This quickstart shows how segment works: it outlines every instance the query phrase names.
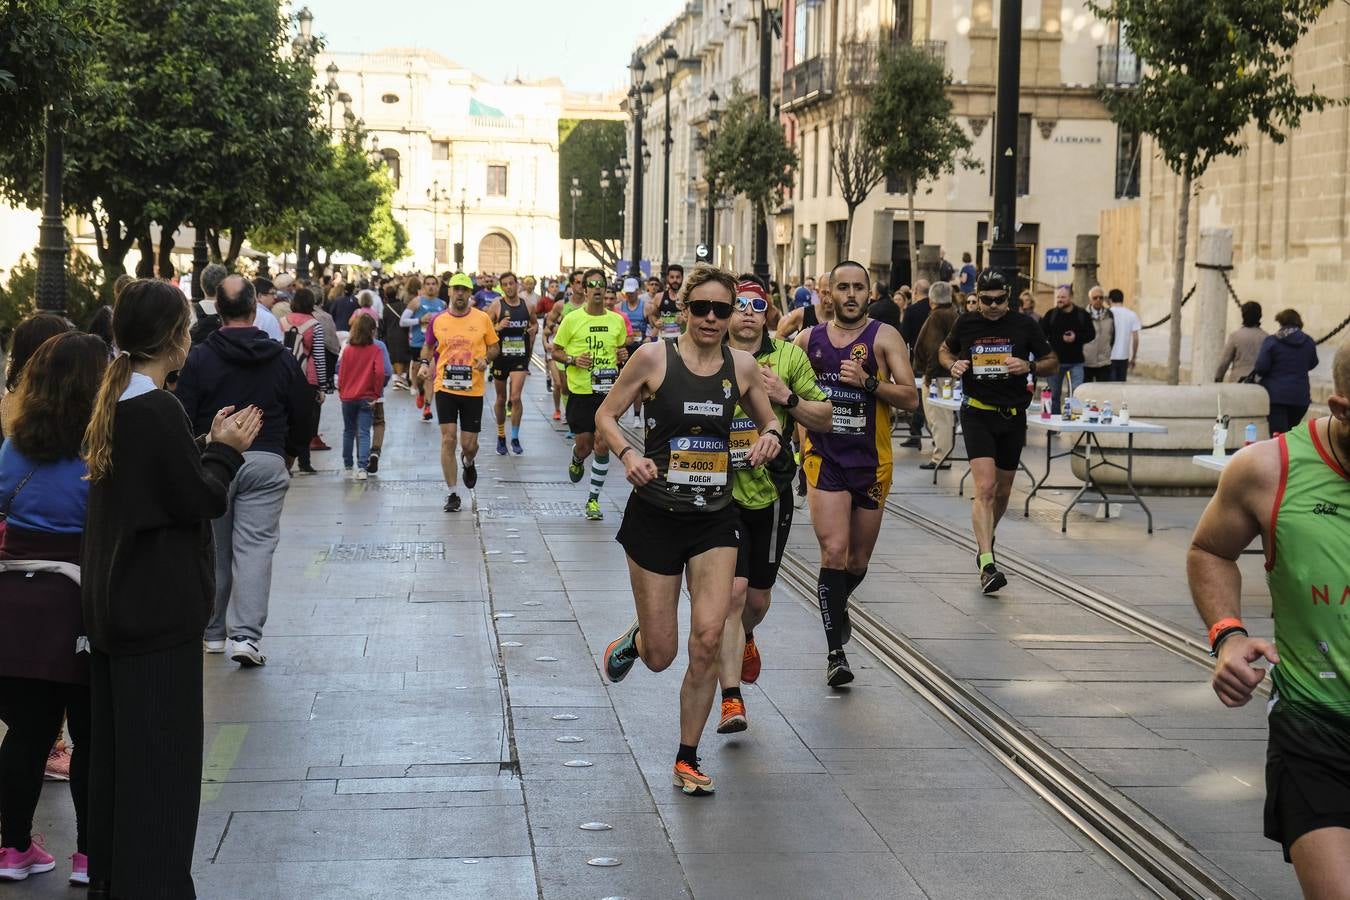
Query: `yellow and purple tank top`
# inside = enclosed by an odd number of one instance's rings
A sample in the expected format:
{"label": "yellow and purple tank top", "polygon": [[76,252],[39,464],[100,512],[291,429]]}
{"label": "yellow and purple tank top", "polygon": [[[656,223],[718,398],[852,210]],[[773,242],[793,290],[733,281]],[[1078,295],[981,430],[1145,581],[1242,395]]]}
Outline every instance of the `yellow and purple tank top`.
{"label": "yellow and purple tank top", "polygon": [[866,373],[883,381],[890,376],[880,364],[875,351],[875,342],[881,323],[870,319],[865,328],[844,347],[836,347],[831,343],[828,323],[818,324],[811,330],[806,350],[818,384],[833,405],[832,429],[827,433],[808,431],[804,451],[819,456],[841,468],[884,469],[892,464],[890,407],[862,388],[840,382],[840,370],[843,360],[851,358],[860,364]]}

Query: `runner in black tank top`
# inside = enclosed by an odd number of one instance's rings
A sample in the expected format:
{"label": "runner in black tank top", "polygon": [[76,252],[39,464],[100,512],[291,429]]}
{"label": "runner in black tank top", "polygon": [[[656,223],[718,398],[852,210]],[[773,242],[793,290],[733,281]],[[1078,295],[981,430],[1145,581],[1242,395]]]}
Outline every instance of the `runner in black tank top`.
{"label": "runner in black tank top", "polygon": [[[691,796],[713,792],[712,779],[699,770],[697,746],[711,709],[717,684],[717,656],[728,611],[739,543],[739,514],[732,498],[729,435],[737,403],[753,420],[760,435],[749,451],[749,464],[758,466],[777,454],[782,438],[753,356],[724,346],[737,284],[730,274],[702,265],[692,274],[682,297],[689,327],[678,339],[645,345],[630,359],[596,416],[596,431],[617,451],[633,489],[617,538],[628,556],[638,620],[605,650],[605,671],[611,682],[621,681],[640,657],[652,672],[667,668],[678,653],[678,603],[687,568],[691,599],[689,663],[681,696],[680,741],[673,773],[674,784]],[[644,397],[649,427],[642,452],[629,445],[616,422],[635,400]]]}
{"label": "runner in black tank top", "polygon": [[497,331],[502,350],[494,362],[491,373],[495,389],[494,412],[497,425],[497,454],[507,455],[505,427],[508,405],[511,419],[511,449],[516,455],[524,454],[519,438],[523,413],[522,394],[528,372],[532,340],[537,329],[535,316],[524,300],[518,297],[518,282],[514,273],[506,272],[499,278],[503,296],[494,301],[488,311]]}

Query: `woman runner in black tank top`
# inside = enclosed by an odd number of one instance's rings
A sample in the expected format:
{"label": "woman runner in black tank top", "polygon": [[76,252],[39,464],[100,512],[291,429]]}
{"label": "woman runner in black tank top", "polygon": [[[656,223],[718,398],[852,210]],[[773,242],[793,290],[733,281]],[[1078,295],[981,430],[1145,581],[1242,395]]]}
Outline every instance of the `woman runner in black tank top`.
{"label": "woman runner in black tank top", "polygon": [[731,499],[731,473],[729,447],[730,426],[740,393],[730,349],[722,346],[723,366],[714,376],[697,376],[685,366],[674,341],[666,341],[666,371],[661,385],[645,404],[646,417],[655,424],[647,429],[643,454],[655,463],[659,473],[655,479],[636,489],[639,496],[666,509],[723,509]]}
{"label": "woman runner in black tank top", "polygon": [[[645,345],[632,356],[596,415],[596,432],[616,450],[633,486],[617,538],[627,555],[638,620],[605,649],[605,676],[613,683],[623,679],[639,659],[657,673],[671,664],[679,650],[681,587],[688,578],[691,622],[684,687],[680,693],[680,743],[672,773],[674,784],[690,795],[713,793],[713,780],[701,770],[696,750],[717,690],[718,651],[732,604],[732,587],[740,539],[740,516],[732,497],[729,439],[733,413],[738,401],[761,432],[749,451],[750,465],[762,465],[778,453],[783,438],[754,357],[724,345],[736,296],[736,280],[728,273],[700,265],[687,281],[681,306],[688,314],[687,329],[674,340]],[[649,428],[642,451],[630,444],[618,426],[618,417],[645,394]]]}

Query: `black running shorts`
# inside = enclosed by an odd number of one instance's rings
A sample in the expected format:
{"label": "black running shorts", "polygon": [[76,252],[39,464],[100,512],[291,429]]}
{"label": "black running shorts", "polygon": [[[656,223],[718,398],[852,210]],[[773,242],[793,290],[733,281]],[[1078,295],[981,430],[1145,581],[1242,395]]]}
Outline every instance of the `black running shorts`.
{"label": "black running shorts", "polygon": [[483,396],[469,397],[442,391],[435,391],[435,403],[438,423],[442,425],[458,425],[461,430],[468,433],[480,433],[483,410]]}
{"label": "black running shorts", "polygon": [[492,361],[490,374],[493,380],[505,380],[511,372],[528,372],[530,363],[528,355],[511,357],[500,355]]}
{"label": "black running shorts", "polygon": [[674,576],[682,575],[686,562],[706,551],[722,547],[740,547],[740,509],[730,502],[723,509],[712,511],[667,511],[640,497],[635,492],[630,495],[616,539],[624,548],[629,558],[641,568],[655,574]]}
{"label": "black running shorts", "polygon": [[594,394],[570,394],[567,399],[565,417],[569,429],[574,435],[595,433],[595,416],[606,395]]}
{"label": "black running shorts", "polygon": [[768,507],[754,510],[738,507],[741,524],[741,538],[737,560],[736,577],[748,579],[749,587],[765,590],[773,587],[776,582],[793,519],[794,508],[792,490],[784,492]]}
{"label": "black running shorts", "polygon": [[960,411],[960,418],[968,459],[992,458],[997,468],[1004,471],[1015,471],[1019,468],[1021,455],[1026,443],[1027,428],[1025,411],[1008,414],[1004,412],[977,409],[969,406],[963,406]]}
{"label": "black running shorts", "polygon": [[1350,722],[1296,710],[1280,699],[1268,718],[1270,732],[1267,755],[1266,778],[1267,795],[1264,810],[1264,832],[1266,837],[1282,845],[1286,862],[1290,861],[1290,848],[1302,836],[1317,829],[1331,827],[1350,828]]}

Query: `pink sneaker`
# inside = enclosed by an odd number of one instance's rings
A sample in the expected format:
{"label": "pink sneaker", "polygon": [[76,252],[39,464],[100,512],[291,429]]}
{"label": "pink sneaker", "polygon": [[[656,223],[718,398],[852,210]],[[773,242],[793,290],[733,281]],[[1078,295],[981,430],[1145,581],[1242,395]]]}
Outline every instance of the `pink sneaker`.
{"label": "pink sneaker", "polygon": [[0,848],[0,881],[24,881],[29,875],[48,872],[55,868],[55,861],[44,849],[38,837],[34,835],[28,849],[21,852],[13,848]]}
{"label": "pink sneaker", "polygon": [[50,751],[43,778],[48,781],[70,781],[71,750],[62,746],[53,746]]}
{"label": "pink sneaker", "polygon": [[72,870],[69,880],[71,884],[84,885],[89,885],[88,862],[87,854],[76,852],[71,857]]}

